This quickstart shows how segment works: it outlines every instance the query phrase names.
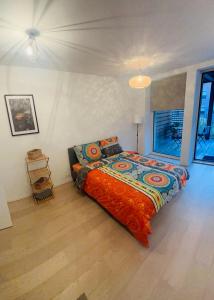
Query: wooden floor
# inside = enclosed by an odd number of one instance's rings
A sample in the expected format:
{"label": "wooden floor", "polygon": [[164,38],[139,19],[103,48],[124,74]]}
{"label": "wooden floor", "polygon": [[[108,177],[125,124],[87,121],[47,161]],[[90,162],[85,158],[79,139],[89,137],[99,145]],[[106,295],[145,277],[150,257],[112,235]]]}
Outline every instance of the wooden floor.
{"label": "wooden floor", "polygon": [[0,300],[6,300],[10,299],[45,300],[51,299],[58,300],[74,300],[84,291],[89,300],[191,300],[214,300],[214,167],[202,165],[193,165],[191,169],[191,179],[186,189],[181,192],[176,198],[162,209],[153,221],[153,233],[150,237],[151,247],[147,249],[143,248],[129,233],[88,197],[80,195],[70,183],[56,189],[56,198],[36,206],[31,199],[20,200],[10,204],[14,227],[0,232]]}

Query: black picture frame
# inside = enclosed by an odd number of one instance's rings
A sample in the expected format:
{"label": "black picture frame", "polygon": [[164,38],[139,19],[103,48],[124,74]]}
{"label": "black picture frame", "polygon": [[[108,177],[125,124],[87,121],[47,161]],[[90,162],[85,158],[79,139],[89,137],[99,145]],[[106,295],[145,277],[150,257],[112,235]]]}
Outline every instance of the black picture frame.
{"label": "black picture frame", "polygon": [[31,134],[38,134],[39,132],[38,120],[37,117],[35,105],[34,98],[32,94],[6,94],[8,95],[4,95],[7,112],[10,128],[12,137],[13,136],[19,136]]}

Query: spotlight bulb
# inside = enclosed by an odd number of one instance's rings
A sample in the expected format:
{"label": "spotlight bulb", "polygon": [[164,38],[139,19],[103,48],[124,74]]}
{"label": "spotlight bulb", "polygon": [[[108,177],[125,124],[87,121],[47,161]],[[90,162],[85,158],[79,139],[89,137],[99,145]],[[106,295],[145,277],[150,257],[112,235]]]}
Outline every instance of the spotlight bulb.
{"label": "spotlight bulb", "polygon": [[32,56],[33,56],[34,53],[32,45],[29,44],[26,49],[26,51],[27,55]]}

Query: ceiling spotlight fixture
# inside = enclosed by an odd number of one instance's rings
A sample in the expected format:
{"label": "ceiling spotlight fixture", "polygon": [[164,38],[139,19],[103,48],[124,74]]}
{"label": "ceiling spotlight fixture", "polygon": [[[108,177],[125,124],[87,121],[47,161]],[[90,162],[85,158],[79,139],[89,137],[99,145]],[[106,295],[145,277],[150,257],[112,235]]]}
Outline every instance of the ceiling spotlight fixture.
{"label": "ceiling spotlight fixture", "polygon": [[132,77],[129,81],[129,86],[132,88],[138,89],[142,89],[148,87],[151,83],[151,78],[148,76],[139,75],[137,76]]}
{"label": "ceiling spotlight fixture", "polygon": [[37,29],[33,28],[31,28],[27,30],[26,31],[27,36],[28,34],[28,38],[26,50],[27,55],[33,58],[36,58],[38,54],[38,47],[36,39],[40,34],[40,33]]}

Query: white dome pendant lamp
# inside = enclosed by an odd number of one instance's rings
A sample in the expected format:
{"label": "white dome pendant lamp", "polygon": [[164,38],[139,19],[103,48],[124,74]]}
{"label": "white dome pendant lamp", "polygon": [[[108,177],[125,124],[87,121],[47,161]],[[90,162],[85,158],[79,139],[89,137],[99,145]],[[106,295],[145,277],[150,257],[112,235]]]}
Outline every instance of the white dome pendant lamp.
{"label": "white dome pendant lamp", "polygon": [[138,89],[143,89],[147,87],[151,84],[151,78],[148,76],[142,75],[139,75],[135,76],[129,79],[129,85],[131,88]]}

